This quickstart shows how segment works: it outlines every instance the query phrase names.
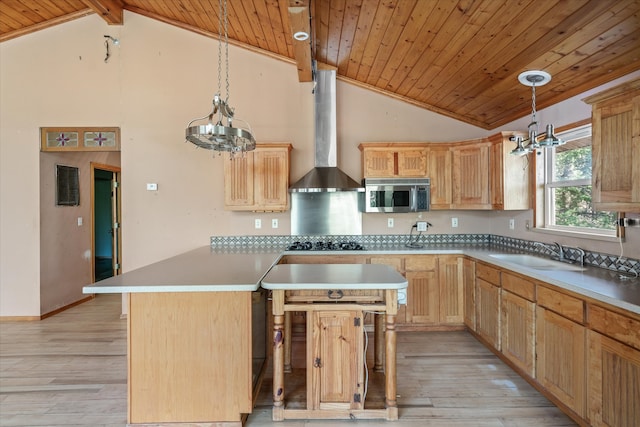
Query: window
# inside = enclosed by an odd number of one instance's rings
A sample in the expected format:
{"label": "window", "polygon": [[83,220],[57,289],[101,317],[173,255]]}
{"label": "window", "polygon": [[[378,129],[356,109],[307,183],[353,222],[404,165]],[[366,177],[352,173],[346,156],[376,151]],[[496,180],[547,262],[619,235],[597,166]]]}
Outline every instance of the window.
{"label": "window", "polygon": [[564,145],[546,149],[544,167],[544,227],[548,229],[575,232],[589,234],[616,236],[616,213],[595,211],[591,200],[591,180],[592,176],[591,149],[591,124],[559,133],[558,137],[566,141]]}

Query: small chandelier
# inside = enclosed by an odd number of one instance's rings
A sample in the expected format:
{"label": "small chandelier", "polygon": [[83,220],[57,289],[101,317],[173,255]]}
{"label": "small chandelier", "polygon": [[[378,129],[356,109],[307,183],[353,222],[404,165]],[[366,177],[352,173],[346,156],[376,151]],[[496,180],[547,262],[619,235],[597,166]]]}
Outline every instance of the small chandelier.
{"label": "small chandelier", "polygon": [[[233,155],[237,153],[254,150],[256,143],[248,123],[239,119],[235,119],[244,122],[246,128],[233,127],[234,109],[228,105],[229,95],[229,70],[228,47],[228,25],[227,0],[220,0],[219,5],[218,72],[218,90],[213,99],[213,107],[210,113],[206,116],[192,120],[188,125],[186,131],[186,140],[199,147],[216,151],[227,151]],[[225,60],[226,80],[226,97],[223,101],[221,94],[221,87],[223,30],[224,32]],[[192,125],[196,122],[206,120],[206,124]],[[226,124],[222,121],[226,120]]]}
{"label": "small chandelier", "polygon": [[532,120],[528,127],[528,138],[523,140],[520,136],[511,137],[512,141],[516,142],[516,148],[510,152],[513,155],[522,156],[533,152],[540,148],[546,148],[565,144],[565,142],[554,135],[554,127],[550,124],[547,125],[545,134],[541,135],[538,134],[538,124],[536,116],[536,94],[535,90],[536,86],[542,86],[548,83],[551,79],[551,75],[543,71],[534,70],[521,73],[518,78],[521,84],[532,87]]}

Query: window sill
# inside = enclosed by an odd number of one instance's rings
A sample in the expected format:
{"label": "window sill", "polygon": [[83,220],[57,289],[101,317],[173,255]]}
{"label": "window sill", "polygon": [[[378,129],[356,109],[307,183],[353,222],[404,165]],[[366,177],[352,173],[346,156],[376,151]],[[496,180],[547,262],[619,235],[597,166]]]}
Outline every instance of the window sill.
{"label": "window sill", "polygon": [[624,238],[620,239],[619,237],[610,235],[594,234],[563,230],[544,228],[535,227],[530,230],[537,233],[545,234],[575,238],[584,239],[595,240],[609,242],[624,242]]}

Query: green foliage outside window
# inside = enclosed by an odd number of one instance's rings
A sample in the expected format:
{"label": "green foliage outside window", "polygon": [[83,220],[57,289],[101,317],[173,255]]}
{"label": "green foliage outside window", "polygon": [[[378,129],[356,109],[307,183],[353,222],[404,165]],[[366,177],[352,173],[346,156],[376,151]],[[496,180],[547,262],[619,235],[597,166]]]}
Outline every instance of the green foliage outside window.
{"label": "green foliage outside window", "polygon": [[[563,186],[554,188],[555,224],[561,226],[595,228],[610,230],[615,230],[615,224],[616,214],[611,212],[595,211],[592,204],[591,185],[578,185],[574,186]],[[583,147],[556,152],[553,178],[556,182],[591,179],[591,146]]]}

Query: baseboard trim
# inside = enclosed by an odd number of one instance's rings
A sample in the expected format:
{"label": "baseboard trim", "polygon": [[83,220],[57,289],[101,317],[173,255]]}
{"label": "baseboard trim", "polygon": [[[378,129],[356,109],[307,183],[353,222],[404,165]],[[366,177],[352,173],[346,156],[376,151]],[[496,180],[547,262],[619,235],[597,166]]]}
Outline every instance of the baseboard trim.
{"label": "baseboard trim", "polygon": [[68,309],[86,302],[95,298],[95,295],[92,294],[77,301],[64,306],[47,313],[44,314],[40,316],[40,320],[43,320],[54,315],[64,311]]}
{"label": "baseboard trim", "polygon": [[32,321],[37,321],[41,320],[41,316],[0,316],[0,322],[13,322]]}

